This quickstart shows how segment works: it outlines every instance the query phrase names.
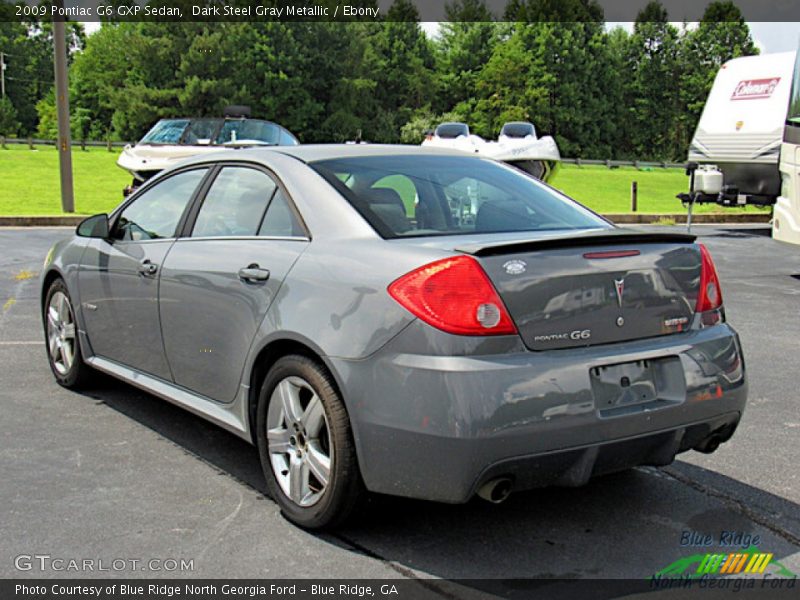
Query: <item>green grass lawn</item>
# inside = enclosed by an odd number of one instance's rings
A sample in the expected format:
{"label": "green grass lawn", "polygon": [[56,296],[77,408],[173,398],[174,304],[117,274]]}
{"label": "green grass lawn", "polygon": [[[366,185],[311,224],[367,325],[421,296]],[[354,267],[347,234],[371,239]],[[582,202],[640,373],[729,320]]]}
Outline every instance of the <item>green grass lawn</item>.
{"label": "green grass lawn", "polygon": [[[0,149],[0,172],[2,179],[0,186],[0,215],[6,216],[21,215],[53,215],[62,214],[61,208],[58,152],[53,146],[37,146],[35,150],[30,150],[27,145],[9,145],[6,150]],[[84,151],[73,147],[72,157],[74,178],[75,214],[94,214],[111,210],[122,201],[122,190],[131,180],[130,175],[115,164],[120,148],[110,152],[105,148],[88,148]]]}
{"label": "green grass lawn", "polygon": [[[564,164],[551,184],[599,213],[630,213],[630,181],[637,180],[639,189],[639,213],[681,213],[684,209],[674,195],[687,190],[688,182],[683,170],[654,168],[640,171],[630,167],[611,169],[601,166],[577,166]],[[32,151],[25,145],[14,144],[0,150],[0,172],[2,179],[0,186],[0,216],[27,215],[61,215],[59,183],[58,153],[53,146],[40,146]],[[122,190],[130,181],[130,176],[115,164],[120,149],[109,152],[104,148],[91,148],[84,151],[74,147],[73,156],[76,214],[92,214],[109,211],[122,201]],[[732,209],[723,209],[715,205],[698,206],[695,212],[726,212]],[[759,210],[748,206],[747,212]]]}
{"label": "green grass lawn", "polygon": [[[682,213],[686,210],[675,196],[679,193],[688,191],[689,180],[683,169],[648,168],[647,170],[638,170],[633,167],[623,167],[612,169],[600,165],[582,166],[563,164],[550,184],[597,212],[604,214],[630,212],[630,190],[632,181],[638,181],[638,213]],[[757,212],[765,209],[749,206],[743,209],[727,209],[714,204],[696,205],[694,213],[732,212]]]}

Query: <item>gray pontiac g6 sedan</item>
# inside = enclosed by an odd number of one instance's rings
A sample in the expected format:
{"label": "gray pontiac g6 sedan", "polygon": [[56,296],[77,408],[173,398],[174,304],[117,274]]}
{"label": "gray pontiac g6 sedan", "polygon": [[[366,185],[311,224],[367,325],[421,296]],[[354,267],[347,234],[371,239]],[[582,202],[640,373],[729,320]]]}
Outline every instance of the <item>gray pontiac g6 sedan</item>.
{"label": "gray pontiac g6 sedan", "polygon": [[306,528],[330,527],[344,520],[368,491],[458,504],[476,495],[498,503],[512,492],[547,485],[578,486],[596,475],[643,465],[666,465],[684,450],[711,452],[733,435],[748,395],[739,337],[726,322],[719,279],[708,250],[687,234],[621,229],[548,186],[505,164],[457,152],[415,147],[358,145],[310,145],[240,150],[191,158],[151,179],[110,214],[85,219],[72,238],[56,244],[48,254],[42,274],[42,311],[50,366],[58,383],[69,388],[83,386],[97,369],[194,412],[256,445],[270,493],[288,519]]}

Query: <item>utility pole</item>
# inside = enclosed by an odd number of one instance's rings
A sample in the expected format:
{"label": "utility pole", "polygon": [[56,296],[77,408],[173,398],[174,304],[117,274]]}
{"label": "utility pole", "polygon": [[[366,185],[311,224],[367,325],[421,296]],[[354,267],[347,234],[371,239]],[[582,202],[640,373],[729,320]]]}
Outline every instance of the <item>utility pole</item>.
{"label": "utility pole", "polygon": [[5,99],[5,72],[6,66],[4,60],[6,55],[2,52],[0,52],[0,99]]}
{"label": "utility pole", "polygon": [[[74,213],[73,179],[71,155],[71,141],[67,65],[67,54],[65,28],[64,19],[53,20],[55,88],[57,109],[58,139],[62,209],[65,213]],[[63,4],[62,0],[56,0],[55,5],[61,8]]]}

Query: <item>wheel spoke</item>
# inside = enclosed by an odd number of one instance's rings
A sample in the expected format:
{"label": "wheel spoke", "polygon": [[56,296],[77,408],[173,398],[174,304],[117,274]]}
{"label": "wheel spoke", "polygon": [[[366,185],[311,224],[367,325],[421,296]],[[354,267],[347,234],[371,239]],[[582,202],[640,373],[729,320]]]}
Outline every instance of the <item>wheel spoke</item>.
{"label": "wheel spoke", "polygon": [[274,429],[267,430],[269,453],[275,453],[284,454],[290,451],[290,447],[289,440],[290,434],[288,430],[283,428],[278,428]]}
{"label": "wheel spoke", "polygon": [[298,421],[302,414],[302,410],[300,405],[297,388],[287,379],[281,382],[278,387],[278,391],[283,409],[285,419],[288,424]]}
{"label": "wheel spoke", "polygon": [[324,423],[325,416],[322,403],[315,393],[307,405],[301,419],[301,421],[309,437],[313,438],[317,437]]}
{"label": "wheel spoke", "polygon": [[292,457],[290,461],[289,472],[289,496],[296,504],[301,504],[310,491],[309,486],[309,473],[308,466],[300,458]]}
{"label": "wheel spoke", "polygon": [[64,348],[64,351],[66,358],[65,366],[67,369],[71,368],[73,362],[74,356],[74,347],[72,342],[68,341],[64,341],[62,344]]}
{"label": "wheel spoke", "polygon": [[65,368],[69,369],[70,364],[69,353],[68,345],[62,342],[59,344],[59,349],[61,360]]}
{"label": "wheel spoke", "polygon": [[71,323],[64,326],[64,335],[66,339],[74,339],[75,337],[75,323]]}
{"label": "wheel spoke", "polygon": [[57,329],[59,325],[59,316],[57,311],[55,307],[51,305],[48,309],[47,317],[49,326],[53,328],[53,329]]}
{"label": "wheel spoke", "polygon": [[51,358],[55,361],[59,359],[60,353],[59,349],[60,341],[57,333],[51,332],[49,336],[49,350]]}
{"label": "wheel spoke", "polygon": [[322,484],[323,488],[327,486],[330,475],[330,458],[323,453],[316,443],[309,443],[307,450],[307,463],[310,471],[318,481]]}
{"label": "wheel spoke", "polygon": [[64,294],[59,294],[58,299],[58,304],[57,309],[60,321],[65,322],[68,320],[68,311],[66,297]]}

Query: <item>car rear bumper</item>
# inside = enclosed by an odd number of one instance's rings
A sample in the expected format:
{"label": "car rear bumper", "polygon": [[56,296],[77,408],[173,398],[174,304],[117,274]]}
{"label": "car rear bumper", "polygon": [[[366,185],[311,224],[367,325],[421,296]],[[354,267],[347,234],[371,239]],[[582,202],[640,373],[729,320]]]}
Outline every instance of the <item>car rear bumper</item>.
{"label": "car rear bumper", "polygon": [[[403,333],[366,361],[329,359],[342,386],[355,433],[361,471],[367,488],[376,492],[447,502],[466,502],[482,484],[496,477],[511,477],[515,490],[547,485],[581,485],[594,475],[642,464],[661,465],[670,463],[678,452],[702,446],[707,450],[732,436],[743,411],[747,393],[744,364],[738,336],[726,323],[706,329],[628,343],[567,350],[460,356],[434,356],[404,353]],[[658,393],[641,404],[614,405],[593,379],[593,369],[646,360],[652,364]]]}

